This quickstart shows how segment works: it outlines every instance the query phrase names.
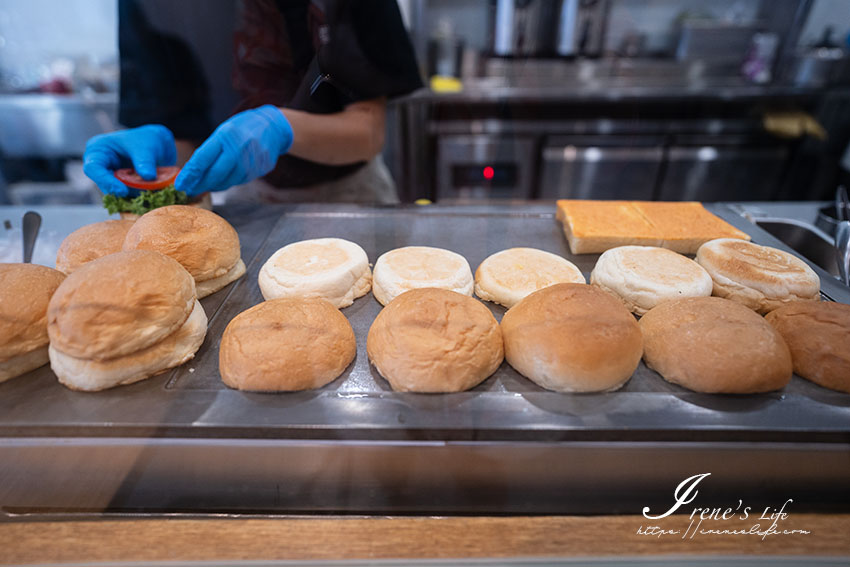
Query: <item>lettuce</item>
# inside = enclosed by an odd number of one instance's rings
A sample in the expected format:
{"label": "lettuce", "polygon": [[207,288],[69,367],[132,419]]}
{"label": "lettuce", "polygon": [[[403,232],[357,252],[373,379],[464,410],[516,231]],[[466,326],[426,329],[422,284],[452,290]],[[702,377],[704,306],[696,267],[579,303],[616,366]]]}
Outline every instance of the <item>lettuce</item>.
{"label": "lettuce", "polygon": [[139,195],[135,197],[119,197],[109,194],[103,195],[103,205],[110,214],[114,214],[124,212],[135,214],[140,216],[151,210],[162,207],[171,205],[188,203],[189,199],[185,192],[177,191],[172,184],[160,190],[154,191],[140,191]]}

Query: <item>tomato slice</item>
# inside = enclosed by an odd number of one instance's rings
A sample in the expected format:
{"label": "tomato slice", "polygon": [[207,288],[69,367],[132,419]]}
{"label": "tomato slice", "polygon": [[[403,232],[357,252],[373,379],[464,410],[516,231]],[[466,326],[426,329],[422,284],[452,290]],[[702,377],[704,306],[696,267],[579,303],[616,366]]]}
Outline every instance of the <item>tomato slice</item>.
{"label": "tomato slice", "polygon": [[151,180],[145,180],[131,168],[126,168],[117,170],[113,173],[118,179],[128,187],[143,190],[157,190],[162,189],[169,185],[173,184],[180,170],[178,166],[167,166],[165,167],[157,167],[157,175],[155,179]]}

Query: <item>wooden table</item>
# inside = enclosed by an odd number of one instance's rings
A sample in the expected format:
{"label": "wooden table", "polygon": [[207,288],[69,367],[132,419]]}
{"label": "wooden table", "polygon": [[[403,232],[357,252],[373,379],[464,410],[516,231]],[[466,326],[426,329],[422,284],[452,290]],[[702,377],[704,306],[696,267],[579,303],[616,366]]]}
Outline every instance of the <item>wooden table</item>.
{"label": "wooden table", "polygon": [[[850,514],[790,514],[781,527],[786,530],[806,530],[810,534],[760,536],[740,535],[697,535],[692,539],[674,535],[638,535],[638,528],[649,524],[642,516],[456,517],[327,517],[148,519],[125,519],[9,522],[0,524],[0,564],[20,564],[72,562],[83,563],[128,560],[147,562],[168,561],[304,560],[449,558],[598,557],[693,555],[847,556],[850,562]],[[664,530],[686,530],[689,516],[672,516],[653,523]]]}

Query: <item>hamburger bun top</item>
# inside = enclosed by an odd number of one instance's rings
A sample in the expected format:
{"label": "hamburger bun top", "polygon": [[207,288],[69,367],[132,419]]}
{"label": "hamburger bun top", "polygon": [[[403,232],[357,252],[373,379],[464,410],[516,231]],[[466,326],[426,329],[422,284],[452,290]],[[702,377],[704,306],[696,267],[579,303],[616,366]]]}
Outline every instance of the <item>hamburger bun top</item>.
{"label": "hamburger bun top", "polygon": [[444,289],[420,288],[400,294],[379,313],[368,332],[367,349],[369,359],[394,390],[432,393],[465,391],[479,384],[494,372],[502,362],[504,350],[499,326],[489,309],[480,302],[468,296]]}
{"label": "hamburger bun top", "polygon": [[81,227],[67,236],[61,244],[57,253],[56,268],[66,274],[70,274],[82,265],[103,256],[121,251],[127,234],[135,221],[129,220],[106,220]]}
{"label": "hamburger bun top", "polygon": [[713,294],[741,303],[754,310],[764,314],[789,302],[799,300],[819,300],[820,280],[816,273],[804,262],[792,254],[774,248],[736,239],[716,239],[703,244],[697,252],[696,261],[705,268],[714,281]]}
{"label": "hamburger bun top", "polygon": [[252,391],[295,391],[322,387],[339,377],[356,356],[356,344],[353,329],[345,316],[330,301],[320,298],[281,298],[263,302],[237,315],[227,326],[222,337],[219,353],[219,368],[223,382],[231,388]]}
{"label": "hamburger bun top", "polygon": [[850,305],[827,301],[821,302],[801,301],[791,303],[767,314],[765,318],[782,336],[790,349],[795,373],[824,387],[850,393]]}
{"label": "hamburger bun top", "polygon": [[217,214],[201,208],[184,205],[172,205],[153,210],[140,217],[129,231],[123,245],[123,250],[153,250],[173,258],[186,268],[195,280],[199,282],[219,277],[230,271],[240,258],[241,252],[238,234],[230,224]]}
{"label": "hamburger bun top", "polygon": [[0,267],[0,362],[44,346],[48,343],[47,326],[47,310],[50,299],[65,278],[64,274],[58,271],[41,265],[17,263],[2,263]]}
{"label": "hamburger bun top", "polygon": [[698,392],[715,393],[762,393],[782,388],[790,381],[792,373],[791,356],[785,341],[761,316],[739,303],[717,297],[698,297],[666,302],[651,310],[640,319],[640,326],[644,336],[644,359],[649,367],[655,370],[668,381]]}
{"label": "hamburger bun top", "polygon": [[531,294],[506,312],[501,323],[505,346],[506,359],[513,368],[542,387],[560,392],[586,392],[609,391],[621,387],[632,375],[639,364],[642,352],[642,339],[640,329],[634,317],[618,299],[596,287],[584,284],[565,283],[553,285]]}
{"label": "hamburger bun top", "polygon": [[67,277],[51,299],[48,309],[48,331],[52,347],[67,355],[83,359],[106,360],[129,354],[157,343],[179,328],[187,319],[194,306],[195,298],[195,283],[187,271],[176,261],[159,253],[145,250],[132,250],[109,255],[86,264]]}

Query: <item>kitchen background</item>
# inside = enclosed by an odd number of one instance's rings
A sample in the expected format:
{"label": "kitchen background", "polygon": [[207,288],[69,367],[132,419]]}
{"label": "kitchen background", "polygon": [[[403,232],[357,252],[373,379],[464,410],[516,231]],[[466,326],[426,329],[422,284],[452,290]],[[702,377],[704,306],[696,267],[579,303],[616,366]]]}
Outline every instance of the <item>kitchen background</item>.
{"label": "kitchen background", "polygon": [[[398,0],[430,88],[391,104],[385,158],[406,201],[424,198],[445,202],[484,199],[622,198],[638,199],[759,200],[831,198],[837,184],[850,177],[850,2],[844,0],[432,0]],[[86,203],[99,201],[99,193],[82,173],[80,157],[89,136],[118,128],[117,0],[0,0],[0,204]],[[235,0],[220,0],[231,9]]]}

